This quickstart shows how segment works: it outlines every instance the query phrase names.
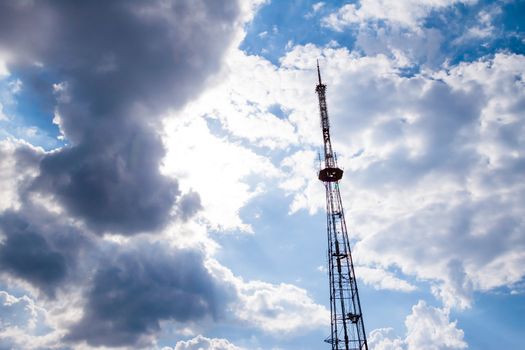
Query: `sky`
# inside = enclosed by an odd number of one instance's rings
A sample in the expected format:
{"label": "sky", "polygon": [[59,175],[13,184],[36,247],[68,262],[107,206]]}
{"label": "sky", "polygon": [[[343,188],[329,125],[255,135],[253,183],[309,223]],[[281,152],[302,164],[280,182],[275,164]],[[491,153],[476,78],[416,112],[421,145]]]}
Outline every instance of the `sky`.
{"label": "sky", "polygon": [[325,82],[333,146],[344,174],[340,184],[370,350],[524,349],[525,345],[525,2],[518,0],[358,0],[354,1],[260,0],[47,1],[0,1],[0,349],[145,349],[174,350],[329,349],[323,341],[330,333],[324,187],[316,175],[322,143],[316,87],[316,59]]}

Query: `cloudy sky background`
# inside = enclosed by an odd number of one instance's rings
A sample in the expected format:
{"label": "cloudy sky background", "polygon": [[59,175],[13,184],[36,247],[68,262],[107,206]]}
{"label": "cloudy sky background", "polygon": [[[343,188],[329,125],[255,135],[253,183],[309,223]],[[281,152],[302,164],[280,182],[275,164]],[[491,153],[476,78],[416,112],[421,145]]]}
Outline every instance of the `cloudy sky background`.
{"label": "cloudy sky background", "polygon": [[317,154],[322,145],[317,104],[315,62],[319,59],[325,81],[334,147],[345,173],[341,183],[369,344],[374,350],[515,349],[525,347],[525,64],[524,3],[517,0],[333,1],[141,1],[2,1],[0,5],[0,349],[83,349],[152,348],[168,350],[311,349],[328,348],[322,341],[330,333],[325,248],[324,187],[316,178]]}

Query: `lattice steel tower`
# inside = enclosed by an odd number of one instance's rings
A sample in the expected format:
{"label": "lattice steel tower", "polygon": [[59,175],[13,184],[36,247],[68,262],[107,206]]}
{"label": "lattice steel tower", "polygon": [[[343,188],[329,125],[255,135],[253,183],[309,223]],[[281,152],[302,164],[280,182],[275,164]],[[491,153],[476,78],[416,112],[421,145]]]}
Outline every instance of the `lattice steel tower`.
{"label": "lattice steel tower", "polygon": [[330,138],[329,123],[325,93],[326,85],[322,83],[319,65],[317,62],[318,84],[315,89],[318,96],[322,131],[324,143],[324,169],[322,165],[317,177],[325,184],[326,194],[327,228],[328,248],[328,262],[331,320],[331,334],[325,341],[331,344],[333,350],[368,350],[367,342],[353,264],[343,208],[339,187],[339,181],[343,175],[343,170],[337,166],[337,160],[333,151]]}

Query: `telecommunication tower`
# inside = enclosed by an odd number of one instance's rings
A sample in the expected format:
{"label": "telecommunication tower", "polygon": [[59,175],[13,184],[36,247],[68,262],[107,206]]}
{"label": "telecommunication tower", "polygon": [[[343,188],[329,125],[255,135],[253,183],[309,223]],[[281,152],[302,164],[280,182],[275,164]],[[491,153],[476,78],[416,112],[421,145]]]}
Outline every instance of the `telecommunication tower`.
{"label": "telecommunication tower", "polygon": [[343,170],[338,167],[336,157],[332,149],[329,128],[329,122],[326,99],[326,85],[322,83],[319,65],[317,61],[318,84],[315,89],[319,100],[320,115],[324,146],[324,167],[321,165],[318,175],[319,180],[324,183],[326,192],[327,232],[328,244],[328,266],[330,297],[331,325],[331,334],[325,341],[331,344],[333,350],[368,350],[366,336],[352,258],[342,202],[339,187],[339,181],[343,175]]}

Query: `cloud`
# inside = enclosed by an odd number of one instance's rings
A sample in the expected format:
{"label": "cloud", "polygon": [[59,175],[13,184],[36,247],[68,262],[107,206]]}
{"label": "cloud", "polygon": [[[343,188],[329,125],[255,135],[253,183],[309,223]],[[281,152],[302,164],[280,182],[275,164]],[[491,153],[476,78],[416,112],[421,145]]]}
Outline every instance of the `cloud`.
{"label": "cloud", "polygon": [[[158,168],[160,160],[164,153],[160,142],[151,131],[133,132],[135,126],[124,132],[125,126],[121,124],[119,128],[122,133],[129,133],[121,139],[107,141],[114,136],[108,135],[107,140],[91,144],[83,144],[75,147],[63,149],[47,154],[40,164],[40,173],[30,190],[53,194],[57,197],[70,214],[83,218],[88,226],[99,233],[110,232],[129,234],[159,229],[164,225],[170,217],[172,206],[180,193],[176,181],[160,175]],[[188,214],[182,213],[183,218]],[[97,135],[104,138],[103,134]]]}
{"label": "cloud", "polygon": [[[514,110],[524,100],[523,89],[514,86],[513,81],[523,75],[517,67],[524,64],[523,57],[512,55],[500,55],[491,60],[460,65],[446,73],[438,73],[455,95],[459,89],[463,94],[477,91],[479,98],[477,110],[468,118],[459,110],[449,110],[445,113],[466,124],[462,127],[445,126],[440,133],[437,124],[426,130],[423,139],[436,139],[435,145],[417,156],[428,160],[431,166],[416,176],[420,184],[410,187],[411,191],[394,191],[395,195],[409,211],[395,205],[399,210],[382,229],[369,236],[357,247],[360,257],[368,259],[377,252],[377,259],[385,266],[393,263],[402,267],[405,273],[413,273],[423,278],[443,280],[443,285],[434,290],[451,306],[468,307],[472,290],[485,290],[515,283],[523,277],[523,273],[518,273],[517,266],[522,263],[523,256],[519,251],[525,242],[519,238],[524,229],[522,214],[525,207],[522,200],[523,180],[515,177],[524,161],[517,151],[522,146],[519,137],[507,127],[511,125],[513,130],[522,130],[525,122]],[[433,125],[431,120],[447,120],[440,116],[419,112],[427,119],[424,124]],[[389,174],[389,178],[398,171],[393,168],[385,167],[381,170]],[[491,273],[496,265],[505,270],[505,274]],[[380,202],[383,209],[390,205],[384,195]],[[412,205],[406,198],[420,198],[418,205]],[[371,175],[368,171],[374,168],[366,167],[356,172]],[[423,241],[428,246],[428,250],[419,249]],[[439,155],[435,148],[446,149],[445,153]],[[440,134],[444,136],[449,129],[450,136],[435,138]],[[510,93],[502,94],[502,89],[506,89]],[[358,186],[368,186],[359,181]],[[438,184],[436,191],[431,184]],[[407,164],[407,169],[414,169]]]}
{"label": "cloud", "polygon": [[[381,54],[366,57],[342,48],[321,48],[310,44],[295,47],[280,60],[281,66],[271,68],[263,58],[238,58],[237,66],[249,71],[264,70],[265,76],[253,75],[252,84],[257,92],[250,96],[250,104],[258,108],[275,105],[287,111],[287,118],[301,143],[301,150],[295,150],[293,137],[278,146],[286,155],[280,162],[280,185],[292,199],[290,213],[306,208],[311,214],[323,208],[323,190],[315,176],[315,148],[321,143],[317,118],[311,118],[318,114],[315,96],[308,87],[315,83],[315,59],[322,56],[323,78],[329,83],[328,103],[332,127],[332,139],[345,174],[341,187],[347,208],[352,237],[356,239],[355,256],[359,264],[382,269],[399,269],[403,274],[431,282],[433,293],[449,307],[469,308],[473,293],[503,286],[512,286],[524,277],[519,267],[523,262],[523,209],[523,178],[518,176],[523,168],[523,119],[519,111],[525,100],[523,84],[523,55],[501,54],[448,68],[429,69],[409,77],[402,75],[403,61]],[[271,90],[271,81],[279,81],[280,94],[258,93]],[[227,128],[232,134],[246,140],[250,137],[233,128]],[[384,287],[388,277],[382,276],[375,285]],[[506,273],[494,273],[498,269]]]}
{"label": "cloud", "polygon": [[406,317],[405,324],[407,330],[405,338],[393,337],[390,334],[392,330],[391,328],[376,329],[370,332],[368,340],[371,349],[376,350],[415,350],[419,349],[434,350],[442,350],[463,349],[468,347],[464,339],[464,332],[456,327],[456,321],[450,321],[448,311],[430,306],[423,301],[419,301],[416,305],[413,306],[411,314]]}
{"label": "cloud", "polygon": [[56,334],[51,333],[44,335],[42,333],[46,328],[42,326],[47,316],[46,310],[36,304],[35,300],[25,295],[18,297],[10,294],[5,291],[0,291],[0,348],[5,349],[14,349],[18,348],[31,349],[48,349],[44,345],[47,339],[55,337],[56,341]]}
{"label": "cloud", "polygon": [[236,346],[225,339],[217,338],[209,338],[199,335],[192,339],[185,341],[181,341],[176,343],[175,348],[164,348],[161,350],[241,350],[242,348]]}
{"label": "cloud", "polygon": [[0,216],[0,231],[3,235],[3,239],[0,245],[0,266],[4,272],[28,282],[42,291],[50,297],[54,297],[57,288],[67,279],[77,279],[72,273],[77,265],[78,256],[92,245],[90,238],[82,233],[79,229],[61,220],[56,216],[40,207],[28,206],[23,207],[21,211],[4,211]]}
{"label": "cloud", "polygon": [[34,232],[29,231],[25,229],[28,225],[26,222],[14,217],[13,213],[4,213],[0,219],[2,226],[2,230],[7,236],[0,249],[0,265],[2,269],[29,281],[36,285],[42,286],[46,290],[50,290],[58,283],[65,278],[67,271],[67,265],[64,256],[59,252],[51,247],[45,238]]}
{"label": "cloud", "polygon": [[367,284],[374,286],[374,288],[379,289],[395,290],[397,291],[410,292],[416,290],[416,287],[408,282],[395,276],[395,274],[385,270],[378,268],[373,268],[362,266],[356,266],[356,276]]}
{"label": "cloud", "polygon": [[[282,336],[322,327],[329,321],[329,313],[324,306],[317,304],[305,290],[290,284],[273,284],[260,281],[245,281],[212,258],[206,257],[199,251],[169,247],[162,243],[155,243],[134,239],[133,243],[126,245],[108,245],[99,254],[99,263],[90,279],[90,285],[85,289],[82,316],[72,323],[65,340],[69,343],[85,343],[94,347],[100,346],[115,347],[123,346],[144,347],[151,346],[155,336],[168,321],[175,329],[192,328],[219,321],[221,325],[234,325],[253,330],[257,329],[269,334]],[[212,340],[198,337],[192,340],[178,343],[174,349],[196,346],[225,347],[238,348],[222,339]]]}
{"label": "cloud", "polygon": [[[407,64],[407,74],[429,67],[435,69],[457,61],[466,55],[471,60],[487,53],[489,48],[499,47],[498,43],[508,37],[503,27],[494,20],[502,13],[502,3],[482,4],[474,0],[417,1],[407,0],[392,2],[380,0],[363,0],[354,4],[347,4],[323,18],[320,25],[338,32],[347,32],[355,38],[354,51],[363,53],[368,56],[382,54],[402,60]],[[478,14],[471,16],[466,13]]]}
{"label": "cloud", "polygon": [[27,296],[23,296],[18,298],[4,291],[0,291],[0,307],[2,311],[0,322],[4,329],[12,326],[21,327],[26,326],[30,328],[34,328],[38,320],[39,314],[41,310],[37,307],[32,299]]}
{"label": "cloud", "polygon": [[246,281],[240,277],[236,276],[228,269],[211,258],[207,263],[208,268],[217,279],[229,283],[236,292],[237,298],[231,306],[235,321],[249,326],[258,328],[270,334],[283,336],[297,334],[306,330],[317,329],[326,325],[329,321],[329,311],[322,305],[316,303],[305,289],[286,283],[274,284],[256,280]]}
{"label": "cloud", "polygon": [[[129,242],[113,243],[109,239],[92,246],[85,245],[75,246],[59,239],[76,240],[79,234],[69,231],[70,237],[52,233],[60,228],[34,219],[30,225],[41,233],[32,235],[25,247],[26,252],[13,255],[24,258],[22,266],[13,271],[4,271],[28,281],[51,296],[60,291],[61,300],[52,299],[47,303],[49,319],[45,321],[39,320],[39,327],[46,327],[45,337],[30,333],[11,332],[5,337],[15,346],[36,342],[41,346],[51,346],[63,345],[96,347],[103,346],[111,348],[124,346],[149,347],[153,344],[155,335],[168,324],[176,330],[216,323],[236,325],[242,328],[256,329],[272,335],[287,336],[302,331],[316,329],[325,325],[328,319],[328,311],[321,305],[317,304],[305,290],[290,284],[273,284],[260,281],[245,281],[217,262],[197,250],[176,248],[163,242],[152,243],[145,239],[135,238]],[[210,340],[209,345],[213,347],[233,346],[221,340]],[[196,342],[201,345],[207,343],[202,338],[179,345],[192,346]],[[4,249],[14,250],[9,240],[4,240]],[[59,269],[52,269],[54,260],[60,261]],[[71,311],[68,315],[62,315],[64,306]],[[18,232],[12,233],[19,239],[26,236]],[[25,266],[29,266],[29,275],[25,275]],[[82,255],[82,267],[77,266]],[[32,266],[38,263],[39,269]]]}
{"label": "cloud", "polygon": [[19,209],[22,200],[20,197],[19,188],[25,187],[38,173],[39,162],[43,154],[43,150],[35,147],[24,141],[17,141],[10,139],[0,141],[0,192],[3,194],[0,198],[0,211],[8,209]]}
{"label": "cloud", "polygon": [[[7,139],[0,142],[0,186],[3,196],[0,208],[4,210],[0,211],[0,263],[3,281],[9,281],[9,285],[29,290],[36,295],[40,292],[47,297],[38,300],[54,300],[58,291],[64,292],[71,287],[72,283],[80,284],[89,265],[97,244],[90,233],[78,221],[65,215],[63,207],[51,197],[28,190],[39,173],[39,164],[45,153],[42,149],[34,147],[25,142]],[[78,263],[82,258],[82,264]]]}
{"label": "cloud", "polygon": [[[323,76],[329,85],[328,98],[334,144],[346,173],[342,185],[356,258],[366,273],[361,278],[375,287],[407,291],[416,288],[391,271],[400,271],[412,280],[428,282],[445,307],[436,309],[420,302],[407,320],[407,337],[392,340],[387,331],[372,332],[382,349],[425,348],[435,328],[442,337],[433,344],[441,349],[464,348],[463,334],[449,318],[449,307],[468,308],[473,293],[516,284],[523,276],[523,177],[523,83],[523,55],[502,54],[452,67],[425,69],[406,77],[402,70],[436,55],[442,39],[437,32],[423,30],[412,36],[429,11],[443,8],[454,1],[393,4],[390,14],[366,12],[372,1],[363,1],[350,12],[363,23],[389,21],[397,23],[395,38],[388,38],[392,31],[361,30],[357,45],[372,57],[335,47],[296,46],[275,65],[264,59],[234,50],[223,69],[218,71],[227,46],[239,39],[238,20],[252,16],[247,9],[261,4],[243,2],[240,9],[213,2],[165,2],[151,3],[114,2],[101,14],[96,3],[77,6],[29,2],[1,4],[0,51],[9,50],[4,71],[29,83],[45,74],[51,79],[40,86],[70,146],[47,152],[29,147],[5,145],[0,163],[1,216],[3,238],[0,249],[6,279],[29,282],[49,296],[70,286],[80,257],[88,246],[81,242],[70,250],[61,235],[65,231],[72,240],[89,237],[99,243],[91,253],[99,259],[84,259],[78,278],[84,300],[71,297],[75,305],[84,305],[83,313],[60,325],[62,333],[72,323],[68,339],[76,346],[150,346],[155,333],[167,323],[183,327],[218,317],[229,307],[228,321],[274,336],[291,335],[325,326],[328,313],[306,290],[290,284],[247,281],[236,275],[223,276],[210,267],[207,254],[149,244],[140,233],[159,231],[177,241],[189,218],[200,215],[211,228],[250,230],[239,213],[249,200],[271,186],[281,186],[291,198],[290,214],[306,208],[313,214],[324,206],[323,188],[315,177],[315,148],[321,144],[316,99],[313,92],[315,59],[322,56]],[[236,348],[225,340],[198,337],[176,345]],[[156,129],[165,115],[173,116],[161,138]],[[188,104],[206,84],[216,86]],[[418,42],[413,52],[402,44],[412,38]],[[159,294],[156,301],[145,296],[152,287]],[[390,48],[374,46],[376,38]]]}
{"label": "cloud", "polygon": [[[1,265],[7,279],[27,282],[52,298],[59,290],[64,300],[83,306],[82,313],[54,324],[66,338],[49,340],[52,346],[63,346],[65,341],[80,346],[134,346],[151,345],[151,339],[165,321],[184,324],[220,317],[236,291],[229,285],[213,279],[203,264],[203,255],[195,250],[172,250],[147,243],[110,235],[99,237],[107,233],[129,235],[158,231],[175,220],[186,221],[202,208],[200,195],[190,189],[184,194],[179,190],[178,181],[158,171],[166,152],[158,131],[163,116],[181,108],[201,91],[220,66],[224,52],[240,33],[243,21],[249,20],[260,1],[246,2],[162,1],[145,4],[121,1],[104,4],[104,12],[98,2],[81,5],[32,3],[4,3],[0,5],[0,51],[9,53],[5,71],[27,84],[37,81],[37,94],[47,96],[45,113],[53,117],[68,145],[62,148],[45,152],[32,148],[5,144],[6,158],[2,158],[1,186],[14,188],[7,192],[13,200],[2,202],[1,226],[3,235],[0,247]],[[18,179],[12,174],[25,160],[32,160]],[[60,308],[58,300],[49,302],[54,313]],[[83,256],[80,268],[78,258],[85,253],[98,257],[93,259]],[[12,342],[26,343],[18,333]],[[97,242],[92,246],[83,243],[83,239]],[[121,242],[117,249],[112,241]]]}
{"label": "cloud", "polygon": [[399,338],[392,338],[390,334],[392,333],[393,329],[391,328],[379,328],[371,331],[367,338],[370,349],[375,350],[404,350],[404,342]]}
{"label": "cloud", "polygon": [[[46,73],[51,76],[52,82],[40,81],[39,95],[46,94],[60,117],[60,128],[71,145],[45,155],[40,168],[40,175],[31,190],[53,195],[62,203],[68,213],[84,220],[89,227],[101,233],[108,232],[131,234],[160,229],[171,219],[172,208],[179,194],[176,180],[165,177],[157,171],[165,151],[153,127],[168,109],[181,107],[203,87],[207,77],[218,69],[222,55],[235,35],[240,14],[237,3],[195,1],[155,2],[146,4],[118,1],[104,5],[104,11],[100,11],[99,2],[93,2],[79,6],[37,3],[2,3],[1,8],[1,25],[0,48],[11,54],[7,66],[12,75],[20,75],[24,81],[33,81]],[[55,96],[53,86],[63,86],[60,96]]]}
{"label": "cloud", "polygon": [[329,321],[329,314],[325,307],[314,302],[305,290],[290,284],[281,284],[275,285],[259,281],[251,281],[240,286],[240,303],[237,312],[240,319],[245,321],[270,333],[277,334],[286,334],[323,327]]}
{"label": "cloud", "polygon": [[8,120],[8,116],[5,114],[3,105],[0,102],[0,121],[3,121]]}
{"label": "cloud", "polygon": [[7,67],[7,61],[6,57],[3,56],[6,54],[0,51],[0,79],[2,79],[8,76],[9,76],[10,73]]}
{"label": "cloud", "polygon": [[221,137],[214,134],[204,119],[197,114],[188,112],[169,120],[166,124],[166,132],[165,143],[168,151],[163,161],[162,172],[179,180],[183,190],[188,191],[194,190],[198,192],[202,209],[199,216],[212,228],[225,231],[239,229],[245,232],[253,232],[251,227],[242,221],[239,212],[251,199],[260,194],[263,181],[277,176],[277,169],[267,158],[258,154],[249,148],[225,137]]}
{"label": "cloud", "polygon": [[398,61],[400,67],[405,65],[408,69],[420,66],[438,67],[445,62],[449,58],[443,49],[446,39],[447,32],[437,28],[431,27],[424,27],[416,29],[393,25],[391,24],[367,23],[360,26],[356,36],[356,47],[368,56],[375,56],[379,54],[383,54]]}
{"label": "cloud", "polygon": [[78,279],[78,259],[81,255],[86,259],[85,253],[91,250],[94,244],[93,240],[90,235],[85,233],[80,224],[63,215],[63,208],[50,198],[28,190],[38,173],[39,163],[45,154],[42,149],[36,148],[25,142],[8,139],[0,142],[0,153],[2,157],[0,164],[0,188],[5,189],[0,216],[0,264],[4,277],[8,275],[15,278],[19,281],[27,282],[49,297],[54,298],[57,290],[67,282]]}
{"label": "cloud", "polygon": [[475,18],[474,23],[468,23],[465,27],[463,33],[452,41],[453,45],[457,46],[468,45],[470,41],[479,44],[481,40],[483,45],[487,45],[487,42],[494,40],[501,40],[501,37],[505,37],[507,35],[499,31],[495,24],[496,20],[503,12],[501,4],[497,3],[494,3],[484,7],[477,15]]}
{"label": "cloud", "polygon": [[[282,61],[283,69],[301,71],[315,67],[315,57],[324,54],[326,62],[323,73],[331,91],[328,96],[333,138],[340,162],[345,171],[342,187],[346,205],[350,208],[349,223],[358,239],[355,250],[358,263],[400,267],[403,273],[436,282],[434,292],[450,306],[468,307],[473,291],[511,285],[523,278],[523,273],[518,273],[518,264],[522,263],[521,247],[524,243],[519,234],[524,228],[523,178],[516,177],[523,165],[523,139],[516,134],[525,126],[518,109],[525,100],[523,85],[514,83],[523,81],[523,56],[502,54],[448,69],[405,77],[400,76],[396,60],[385,56],[361,57],[341,49],[322,49],[307,45],[294,48]],[[322,208],[322,194],[309,189],[317,183],[310,170],[292,166],[294,183],[287,187],[294,199],[293,210],[307,209],[311,212]],[[289,110],[307,112],[303,106],[288,104]],[[505,274],[491,273],[496,265],[505,270]],[[305,134],[310,131],[304,126],[297,130]],[[285,164],[294,164],[291,157]]]}
{"label": "cloud", "polygon": [[[2,217],[2,263],[8,278],[27,282],[48,295],[52,315],[67,301],[83,306],[59,321],[53,315],[54,337],[44,344],[51,346],[70,344],[83,347],[149,346],[165,322],[186,326],[225,317],[226,308],[232,308],[227,320],[275,334],[315,328],[326,321],[327,309],[315,303],[305,290],[289,284],[271,284],[258,281],[245,282],[239,277],[221,279],[211,273],[207,266],[205,254],[195,250],[173,249],[142,237],[118,237],[160,230],[177,218],[183,221],[210,205],[210,198],[192,190],[191,184],[180,191],[177,180],[160,172],[159,168],[166,159],[164,147],[155,125],[170,112],[185,121],[193,119],[181,115],[182,107],[207,83],[206,79],[217,71],[224,51],[238,33],[239,17],[250,18],[246,5],[239,11],[234,3],[181,2],[136,3],[114,2],[101,14],[95,3],[79,7],[38,3],[2,4],[2,31],[0,47],[12,54],[7,64],[10,73],[25,81],[39,81],[39,88],[51,101],[49,110],[69,146],[47,152],[30,148],[23,150],[24,156],[15,154],[21,146],[7,146],[6,170],[11,170],[28,159],[23,182],[14,184],[16,205],[6,203]],[[226,112],[211,117],[229,121],[232,129],[264,147],[276,147],[293,137],[294,130],[270,105],[250,110],[253,116],[246,125],[238,124],[249,100],[240,97],[240,106],[231,120]],[[232,175],[234,185],[259,172],[266,178],[276,176],[276,169],[269,160],[258,155],[246,145],[232,144],[209,134],[212,146],[223,147],[226,153],[233,150],[237,167],[227,168],[230,163],[219,163],[217,167]],[[249,198],[261,190],[242,183],[236,214]],[[29,46],[18,40],[20,32],[38,40]],[[219,340],[209,340],[210,346],[230,346]],[[25,338],[18,334],[12,341],[24,344]],[[52,301],[57,292],[66,299]],[[48,82],[38,80],[42,76],[52,77]],[[23,29],[31,16],[32,26]],[[40,46],[39,41],[50,42],[49,46]],[[254,1],[248,9],[261,5]],[[184,141],[181,135],[169,135]],[[55,335],[65,333],[59,341]],[[272,130],[281,130],[275,137]],[[203,337],[196,341],[207,343]],[[266,129],[266,121],[273,123]]]}
{"label": "cloud", "polygon": [[195,215],[198,211],[202,209],[200,197],[197,192],[190,192],[182,196],[178,204],[178,210],[180,214],[181,219],[185,221]]}
{"label": "cloud", "polygon": [[159,330],[161,321],[170,320],[183,323],[187,323],[207,318],[214,319],[221,317],[230,297],[226,288],[215,280],[203,265],[203,257],[197,251],[183,250],[169,250],[159,244],[149,245],[144,242],[133,248],[121,248],[111,256],[107,256],[94,275],[92,285],[86,293],[86,303],[83,316],[70,330],[66,340],[73,341],[84,341],[93,346],[138,346],[148,344],[147,336]]}
{"label": "cloud", "polygon": [[434,307],[428,306],[423,301],[419,301],[412,309],[412,313],[406,319],[405,324],[407,328],[407,333],[406,340],[408,350],[423,349],[435,350],[444,349],[460,349],[467,348],[467,345],[463,339],[465,333],[456,327],[456,321],[450,322],[448,312]]}
{"label": "cloud", "polygon": [[325,2],[316,2],[318,3],[314,3],[311,7],[311,9],[304,17],[308,19],[311,18],[312,18],[323,9],[324,6],[325,8]]}
{"label": "cloud", "polygon": [[337,31],[341,31],[346,27],[355,24],[361,24],[367,21],[373,21],[382,20],[395,23],[410,27],[417,27],[423,19],[427,17],[433,10],[439,10],[458,3],[470,4],[476,2],[472,0],[427,0],[423,1],[405,0],[393,2],[382,0],[360,0],[358,7],[354,4],[345,4],[335,12],[323,18],[322,23],[326,26]]}
{"label": "cloud", "polygon": [[[293,196],[293,200],[290,206],[290,215],[304,208],[308,208],[310,214],[314,214],[319,209],[318,205],[322,206],[322,204],[309,202],[324,198],[324,188],[319,185],[318,181],[310,181],[309,176],[316,180],[316,176],[314,169],[318,168],[320,164],[315,164],[318,154],[310,150],[300,150],[285,158],[281,162],[281,168],[285,171],[288,176],[285,180],[281,182],[279,186],[286,191],[287,195]],[[303,193],[296,193],[300,191]]]}

